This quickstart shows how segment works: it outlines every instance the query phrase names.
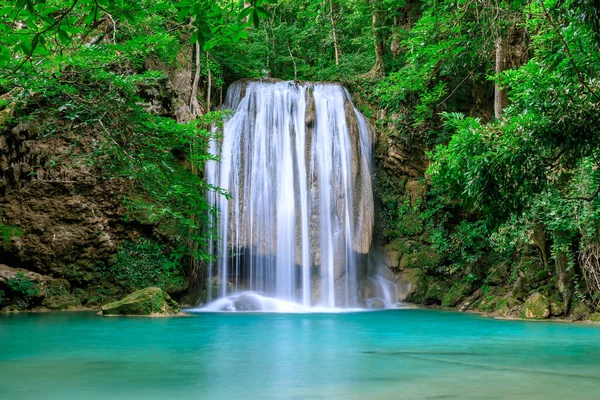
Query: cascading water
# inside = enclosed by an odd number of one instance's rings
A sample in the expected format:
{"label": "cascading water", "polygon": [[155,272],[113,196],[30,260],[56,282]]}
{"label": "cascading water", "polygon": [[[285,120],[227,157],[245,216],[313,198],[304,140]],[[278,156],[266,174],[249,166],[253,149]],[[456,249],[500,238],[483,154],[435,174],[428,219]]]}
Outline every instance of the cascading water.
{"label": "cascading water", "polygon": [[211,144],[211,152],[220,156],[220,162],[210,161],[206,166],[207,183],[228,191],[230,198],[210,192],[210,201],[221,211],[217,226],[218,238],[214,241],[212,250],[217,259],[208,269],[208,299],[222,306],[225,297],[232,296],[228,309],[245,309],[234,301],[258,304],[257,295],[239,294],[248,291],[306,307],[357,307],[364,297],[367,256],[372,239],[374,211],[371,178],[371,131],[365,119],[352,104],[349,94],[342,86],[330,83],[302,83],[269,81],[238,81],[229,88],[224,106],[234,112],[224,123],[222,140]]}

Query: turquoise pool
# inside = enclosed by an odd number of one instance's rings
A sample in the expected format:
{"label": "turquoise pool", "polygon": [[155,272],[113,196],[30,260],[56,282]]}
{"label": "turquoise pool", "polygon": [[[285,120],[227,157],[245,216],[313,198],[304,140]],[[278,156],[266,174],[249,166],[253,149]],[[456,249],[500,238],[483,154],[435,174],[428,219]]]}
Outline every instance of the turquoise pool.
{"label": "turquoise pool", "polygon": [[500,321],[469,314],[434,310],[404,309],[367,312],[328,314],[242,314],[199,313],[188,317],[159,319],[139,318],[104,318],[91,313],[57,313],[0,315],[0,399],[399,399],[600,399],[600,326],[546,322]]}

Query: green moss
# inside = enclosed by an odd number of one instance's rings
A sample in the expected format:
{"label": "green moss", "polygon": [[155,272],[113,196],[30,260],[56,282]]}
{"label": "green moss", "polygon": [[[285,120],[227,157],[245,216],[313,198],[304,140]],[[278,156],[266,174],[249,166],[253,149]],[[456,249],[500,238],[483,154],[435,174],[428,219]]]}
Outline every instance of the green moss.
{"label": "green moss", "polygon": [[2,224],[0,224],[0,231],[5,249],[10,249],[12,244],[12,237],[23,237],[23,231],[18,226],[14,226]]}
{"label": "green moss", "polygon": [[521,318],[532,319],[544,319],[550,317],[550,303],[548,299],[543,295],[537,292],[529,297],[525,302],[522,308],[521,313]]}
{"label": "green moss", "polygon": [[176,302],[172,300],[170,296],[159,288],[155,287],[150,287],[145,289],[139,290],[127,296],[121,300],[113,303],[107,304],[102,307],[102,315],[175,315],[181,312]]}
{"label": "green moss", "polygon": [[509,269],[507,263],[500,263],[492,268],[488,275],[486,280],[489,284],[494,285],[500,285],[507,281],[509,274]]}
{"label": "green moss", "polygon": [[442,306],[447,307],[454,307],[458,305],[463,299],[470,295],[473,291],[471,284],[464,282],[456,284],[450,288],[443,297],[442,302]]}
{"label": "green moss", "polygon": [[596,322],[600,323],[600,313],[594,313],[590,315],[589,314],[588,319],[589,321]]}
{"label": "green moss", "polygon": [[539,281],[543,281],[547,280],[550,276],[549,271],[546,269],[539,271],[536,274],[536,279]]}
{"label": "green moss", "polygon": [[517,299],[511,296],[506,296],[497,301],[496,311],[498,315],[504,317],[515,316],[519,315],[519,310],[522,303]]}
{"label": "green moss", "polygon": [[54,279],[47,283],[43,290],[44,299],[42,302],[42,306],[55,310],[62,310],[74,307],[81,307],[81,302],[75,295],[70,292],[70,286],[69,282],[63,279]]}
{"label": "green moss", "polygon": [[498,302],[498,297],[494,295],[486,295],[481,298],[477,305],[477,309],[482,312],[492,312],[496,310]]}
{"label": "green moss", "polygon": [[439,264],[441,260],[441,256],[433,249],[428,247],[423,246],[419,251],[412,253],[404,253],[400,261],[400,269],[409,268],[413,268],[428,269],[433,268]]}
{"label": "green moss", "polygon": [[591,309],[584,302],[580,301],[572,307],[571,311],[571,315],[577,319],[586,319],[591,313]]}

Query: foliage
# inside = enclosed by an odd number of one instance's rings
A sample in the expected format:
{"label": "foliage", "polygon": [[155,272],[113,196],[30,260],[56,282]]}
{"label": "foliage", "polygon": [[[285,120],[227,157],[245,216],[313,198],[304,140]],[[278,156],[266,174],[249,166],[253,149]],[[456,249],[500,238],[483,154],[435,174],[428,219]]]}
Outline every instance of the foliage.
{"label": "foliage", "polygon": [[129,290],[142,289],[151,286],[156,286],[168,291],[181,291],[185,286],[186,271],[182,268],[181,260],[185,252],[180,249],[167,254],[163,246],[146,238],[141,238],[134,242],[126,242],[122,244],[112,263],[111,270],[111,277],[119,284]]}
{"label": "foliage", "polygon": [[7,284],[11,291],[16,295],[25,297],[26,300],[32,297],[38,296],[40,293],[40,288],[20,271],[13,277],[9,278]]}
{"label": "foliage", "polygon": [[13,237],[21,237],[23,234],[22,230],[18,227],[4,224],[0,224],[0,230],[2,233],[2,238],[5,250],[11,246],[11,241]]}
{"label": "foliage", "polygon": [[597,163],[599,138],[597,128],[600,121],[600,87],[598,83],[600,55],[596,35],[592,26],[581,17],[580,3],[572,1],[559,4],[547,1],[530,3],[527,9],[531,16],[526,22],[535,56],[521,68],[506,71],[500,78],[509,91],[510,104],[502,119],[485,124],[481,120],[454,113],[443,114],[446,126],[454,132],[448,145],[439,146],[433,155],[434,163],[430,169],[433,185],[446,188],[460,200],[463,207],[480,211],[489,227],[496,230],[495,240],[506,250],[506,244],[515,241],[501,236],[512,235],[541,223],[547,230],[553,243],[552,250],[555,257],[560,253],[568,255],[570,268],[574,268],[577,242],[584,253],[597,239],[599,167]]}
{"label": "foliage", "polygon": [[[594,280],[598,269],[600,165],[600,8],[595,0],[425,0],[420,2],[383,0],[303,0],[201,1],[45,0],[0,0],[0,93],[5,94],[0,101],[2,126],[35,120],[41,137],[77,132],[72,153],[46,162],[42,167],[59,169],[66,160],[76,166],[94,166],[101,179],[118,179],[130,186],[125,200],[129,220],[157,226],[158,233],[168,238],[166,247],[144,240],[124,244],[112,267],[123,282],[165,284],[189,272],[182,270],[184,253],[196,263],[210,260],[205,244],[215,235],[208,223],[219,215],[204,198],[207,191],[227,194],[202,180],[203,163],[214,158],[208,151],[210,141],[217,140],[224,114],[210,112],[216,102],[192,96],[206,115],[181,124],[152,110],[152,101],[161,96],[168,78],[165,69],[191,66],[200,86],[221,90],[234,79],[275,77],[283,79],[336,80],[349,84],[378,128],[381,152],[391,143],[428,148],[432,163],[426,175],[429,192],[416,202],[404,190],[404,179],[378,172],[378,189],[383,205],[382,217],[388,237],[408,236],[444,255],[432,271],[461,280],[485,281],[476,267],[497,255],[508,262],[531,241],[533,230],[543,226],[554,258],[567,257],[574,283],[588,282],[579,292],[596,302],[600,290]],[[495,55],[498,44],[516,30],[526,31],[526,62],[497,73]],[[494,88],[508,92],[509,104],[499,119],[491,118]],[[20,231],[1,225],[5,245]],[[138,273],[125,261],[140,251]],[[184,248],[171,258],[168,251]],[[150,59],[161,67],[148,67]]]}

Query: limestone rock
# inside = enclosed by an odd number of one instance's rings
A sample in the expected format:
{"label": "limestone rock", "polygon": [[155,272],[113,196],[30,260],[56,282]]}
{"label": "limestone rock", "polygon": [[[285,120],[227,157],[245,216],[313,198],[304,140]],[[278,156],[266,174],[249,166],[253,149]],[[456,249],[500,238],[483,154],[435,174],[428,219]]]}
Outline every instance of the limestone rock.
{"label": "limestone rock", "polygon": [[168,315],[176,315],[181,313],[179,307],[175,301],[171,299],[167,293],[156,287],[148,287],[137,291],[116,302],[104,305],[101,309],[102,315],[145,315],[149,316]]}
{"label": "limestone rock", "polygon": [[547,319],[550,315],[550,301],[544,296],[537,292],[528,297],[521,310],[521,317],[529,319]]}
{"label": "limestone rock", "polygon": [[389,268],[397,268],[399,264],[399,252],[388,245],[384,248],[383,261],[385,265]]}

